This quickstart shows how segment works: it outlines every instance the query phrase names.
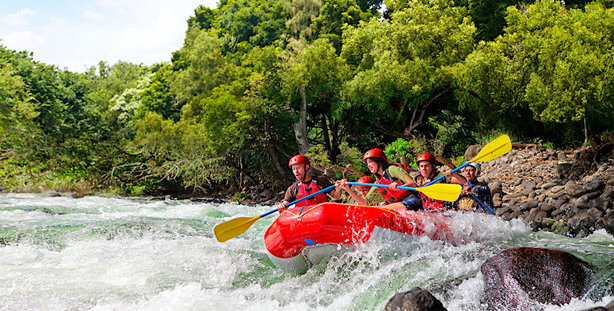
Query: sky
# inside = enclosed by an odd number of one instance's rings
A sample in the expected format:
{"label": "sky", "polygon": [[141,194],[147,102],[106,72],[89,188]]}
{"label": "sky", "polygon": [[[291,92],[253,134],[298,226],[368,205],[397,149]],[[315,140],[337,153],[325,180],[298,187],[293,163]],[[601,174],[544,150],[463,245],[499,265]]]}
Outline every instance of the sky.
{"label": "sky", "polygon": [[100,61],[105,61],[112,65],[120,60],[140,64],[149,65],[170,60],[173,52],[181,48],[187,28],[187,19],[194,14],[194,9],[201,4],[206,7],[215,8],[218,0],[17,0],[0,0],[0,44],[12,50],[33,52],[34,60],[49,64],[75,72],[83,72]]}

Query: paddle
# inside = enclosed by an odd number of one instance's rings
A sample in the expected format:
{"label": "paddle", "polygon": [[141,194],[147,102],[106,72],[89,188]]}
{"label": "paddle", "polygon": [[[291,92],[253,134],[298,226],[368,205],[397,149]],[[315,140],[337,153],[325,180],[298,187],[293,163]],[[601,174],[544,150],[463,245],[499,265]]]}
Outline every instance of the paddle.
{"label": "paddle", "polygon": [[470,192],[469,192],[472,197],[481,205],[492,215],[495,215],[494,211],[479,199],[478,198],[476,195]]}
{"label": "paddle", "polygon": [[[397,186],[396,189],[402,189],[420,192],[431,198],[438,200],[448,201],[452,202],[457,200],[460,195],[462,188],[462,186],[458,184],[437,184],[428,186],[416,188],[412,187]],[[365,183],[351,182],[347,182],[347,184],[352,185],[372,186],[390,188],[390,185],[378,184]]]}
{"label": "paddle", "polygon": [[[241,234],[247,230],[254,222],[261,218],[278,211],[278,209],[275,209],[268,212],[258,216],[254,217],[241,217],[233,219],[217,225],[214,227],[214,231],[216,238],[219,242],[224,242],[237,236]],[[326,192],[335,188],[335,184],[331,186],[326,188],[302,198],[289,203],[285,205],[287,207],[307,199],[309,199],[320,193]]]}
{"label": "paddle", "polygon": [[[511,141],[508,135],[503,135],[484,146],[478,154],[474,158],[451,171],[453,173],[463,168],[473,162],[484,161],[488,161],[494,159],[507,153],[511,150],[512,146]],[[438,178],[430,182],[426,186],[432,185],[447,176],[443,175]]]}

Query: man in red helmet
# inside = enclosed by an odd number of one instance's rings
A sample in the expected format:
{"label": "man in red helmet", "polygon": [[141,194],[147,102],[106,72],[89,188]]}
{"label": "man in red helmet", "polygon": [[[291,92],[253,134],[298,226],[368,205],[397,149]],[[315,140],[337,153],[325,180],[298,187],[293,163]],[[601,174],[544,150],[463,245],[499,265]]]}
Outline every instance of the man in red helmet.
{"label": "man in red helmet", "polygon": [[[415,178],[417,186],[420,187],[425,186],[442,175],[437,173],[436,167],[437,161],[435,157],[432,153],[423,153],[418,156],[416,162],[420,171]],[[435,212],[453,208],[453,203],[445,201],[432,199],[420,192],[420,200],[414,203],[411,208],[415,210],[422,208],[427,211],[431,211]],[[444,182],[462,184],[466,183],[466,179],[462,176],[455,172],[453,174],[449,171],[444,174],[447,176],[438,182]]]}
{"label": "man in red helmet", "polygon": [[[303,155],[296,155],[290,159],[289,166],[297,180],[297,182],[291,185],[286,192],[283,200],[277,207],[280,213],[287,209],[286,205],[292,202],[317,192],[332,185],[325,176],[313,176],[310,171],[311,166],[308,158]],[[321,203],[329,201],[326,193],[320,193],[309,199],[296,203],[295,206],[299,207]],[[333,200],[339,200],[341,196],[341,189],[337,189],[331,190]]]}
{"label": "man in red helmet", "polygon": [[389,185],[390,188],[380,187],[373,187],[367,194],[364,200],[356,201],[361,205],[378,205],[381,201],[380,194],[384,201],[385,207],[391,209],[405,209],[411,204],[410,197],[411,191],[396,189],[396,186],[402,186],[415,187],[416,184],[405,169],[399,166],[388,163],[387,158],[382,149],[376,148],[368,151],[364,154],[363,159],[371,173],[376,177],[376,183]]}

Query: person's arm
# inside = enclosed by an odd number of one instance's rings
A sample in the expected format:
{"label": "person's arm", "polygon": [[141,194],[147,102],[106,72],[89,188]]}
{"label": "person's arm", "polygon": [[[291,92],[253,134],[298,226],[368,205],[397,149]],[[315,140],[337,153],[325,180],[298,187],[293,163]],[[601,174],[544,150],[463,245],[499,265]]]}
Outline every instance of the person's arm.
{"label": "person's arm", "polygon": [[[405,170],[399,167],[395,166],[392,166],[388,169],[391,176],[400,180],[401,180],[405,181],[406,182],[400,186],[409,187],[416,187],[416,183],[415,182],[405,171]],[[398,185],[395,183],[390,184],[390,190],[395,190]]]}
{"label": "person's arm", "polygon": [[[338,201],[341,199],[342,189],[338,187],[335,188],[327,193],[334,201]],[[332,186],[330,182],[326,177],[322,176],[318,176],[317,179],[318,184],[322,187],[322,189]]]}
{"label": "person's arm", "polygon": [[278,204],[277,208],[280,213],[284,211],[288,208],[286,205],[296,200],[295,192],[295,185],[297,184],[294,184],[288,188],[285,194],[284,198],[282,202]]}
{"label": "person's arm", "polygon": [[467,179],[463,176],[454,171],[452,174],[451,170],[450,170],[446,172],[446,178],[450,178],[450,182],[455,184],[459,184],[463,185],[467,184]]}
{"label": "person's arm", "polygon": [[379,202],[384,202],[385,200],[381,195],[378,188],[376,187],[372,187],[369,191],[365,197],[365,206],[377,206]]}
{"label": "person's arm", "polygon": [[354,192],[351,188],[346,182],[348,182],[344,179],[336,181],[335,185],[336,185],[337,189],[342,189],[346,191],[357,203],[359,205],[367,205],[367,203],[365,199],[360,195]]}

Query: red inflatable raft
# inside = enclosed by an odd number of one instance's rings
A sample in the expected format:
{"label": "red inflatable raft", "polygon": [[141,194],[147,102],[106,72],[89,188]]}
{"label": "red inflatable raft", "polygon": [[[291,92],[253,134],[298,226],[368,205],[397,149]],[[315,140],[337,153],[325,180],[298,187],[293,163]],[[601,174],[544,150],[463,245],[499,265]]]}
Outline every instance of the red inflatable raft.
{"label": "red inflatable raft", "polygon": [[264,242],[270,258],[280,269],[299,273],[303,273],[311,266],[318,263],[325,258],[355,249],[357,245],[368,242],[375,230],[388,230],[404,234],[408,236],[427,236],[432,239],[441,240],[446,240],[450,238],[450,232],[445,221],[445,216],[426,212],[399,212],[377,207],[361,206],[331,203],[322,203],[301,208],[297,207],[286,210],[275,220],[265,233]]}

